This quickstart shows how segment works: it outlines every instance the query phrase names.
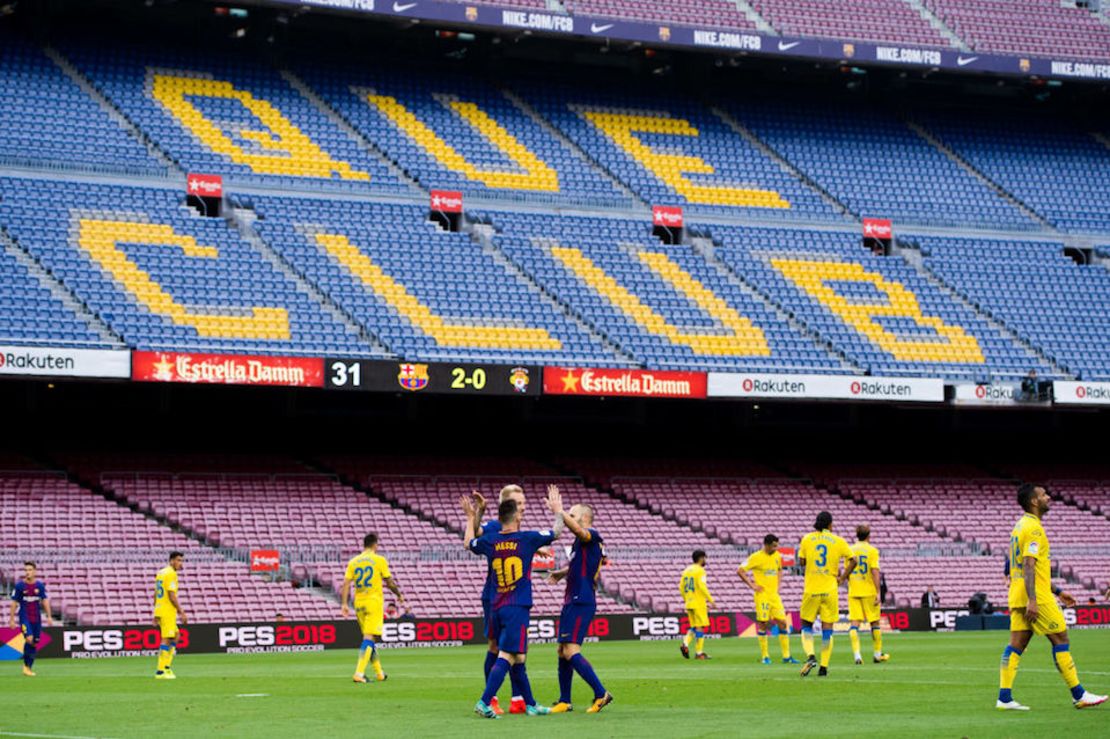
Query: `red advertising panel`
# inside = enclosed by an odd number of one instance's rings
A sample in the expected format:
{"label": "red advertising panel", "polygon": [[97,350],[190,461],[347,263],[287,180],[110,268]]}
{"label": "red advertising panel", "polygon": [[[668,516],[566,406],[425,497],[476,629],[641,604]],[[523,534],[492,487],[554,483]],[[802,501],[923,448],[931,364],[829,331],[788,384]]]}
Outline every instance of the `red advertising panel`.
{"label": "red advertising panel", "polygon": [[137,381],[310,387],[322,388],[324,384],[324,363],[322,358],[284,357],[135,351],[132,356],[132,379]]}
{"label": "red advertising panel", "polygon": [[686,398],[705,398],[707,393],[707,374],[702,372],[662,371],[627,369],[609,369],[544,367],[544,394],[561,395],[645,397]]}
{"label": "red advertising panel", "polygon": [[187,175],[187,194],[201,197],[222,197],[222,176],[218,175],[197,174],[191,173]]}
{"label": "red advertising panel", "polygon": [[653,225],[671,228],[680,228],[684,226],[683,211],[681,207],[661,206],[653,206]]}
{"label": "red advertising panel", "polygon": [[457,191],[430,190],[430,206],[433,211],[437,211],[445,213],[461,213],[463,209],[463,202],[462,193]]}
{"label": "red advertising panel", "polygon": [[279,551],[274,549],[254,549],[250,551],[250,568],[251,572],[270,572],[277,571],[280,566],[280,558]]}
{"label": "red advertising panel", "polygon": [[863,234],[865,238],[873,238],[887,240],[891,239],[893,231],[892,225],[892,221],[888,219],[863,218]]}

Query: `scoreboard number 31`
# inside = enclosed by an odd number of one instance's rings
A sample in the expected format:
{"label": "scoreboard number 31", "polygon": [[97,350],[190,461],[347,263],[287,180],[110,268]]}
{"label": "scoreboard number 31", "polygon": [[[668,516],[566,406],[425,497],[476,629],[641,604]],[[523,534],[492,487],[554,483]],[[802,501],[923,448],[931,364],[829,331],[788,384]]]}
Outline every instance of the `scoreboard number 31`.
{"label": "scoreboard number 31", "polygon": [[357,360],[349,363],[342,361],[336,361],[331,364],[330,368],[332,372],[331,381],[332,385],[336,387],[347,387],[349,382],[351,387],[362,387],[361,369],[361,365]]}

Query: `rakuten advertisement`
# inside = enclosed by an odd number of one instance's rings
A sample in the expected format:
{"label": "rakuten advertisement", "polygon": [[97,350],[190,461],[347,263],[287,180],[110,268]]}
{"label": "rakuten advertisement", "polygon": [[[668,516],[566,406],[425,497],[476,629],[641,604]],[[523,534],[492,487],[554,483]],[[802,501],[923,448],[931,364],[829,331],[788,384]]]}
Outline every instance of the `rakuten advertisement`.
{"label": "rakuten advertisement", "polygon": [[0,350],[0,375],[74,377],[128,379],[131,375],[131,351],[65,349],[61,348],[2,346]]}
{"label": "rakuten advertisement", "polygon": [[706,398],[706,374],[701,372],[661,371],[626,369],[592,369],[552,367],[544,367],[544,394],[625,397]]}
{"label": "rakuten advertisement", "polygon": [[323,388],[324,384],[324,362],[321,358],[256,356],[165,352],[136,352],[132,356],[132,379],[138,381],[217,384],[286,386]]}
{"label": "rakuten advertisement", "polygon": [[1014,383],[979,384],[965,383],[955,385],[954,403],[958,405],[1016,405],[1022,401],[1022,393],[1020,384]]}
{"label": "rakuten advertisement", "polygon": [[1066,381],[1053,381],[1053,388],[1054,403],[1059,404],[1090,405],[1110,405],[1110,382],[1088,382]]}
{"label": "rakuten advertisement", "polygon": [[767,375],[720,373],[708,373],[708,397],[858,400],[894,401],[903,402],[944,402],[944,384],[941,379],[899,378],[811,375]]}

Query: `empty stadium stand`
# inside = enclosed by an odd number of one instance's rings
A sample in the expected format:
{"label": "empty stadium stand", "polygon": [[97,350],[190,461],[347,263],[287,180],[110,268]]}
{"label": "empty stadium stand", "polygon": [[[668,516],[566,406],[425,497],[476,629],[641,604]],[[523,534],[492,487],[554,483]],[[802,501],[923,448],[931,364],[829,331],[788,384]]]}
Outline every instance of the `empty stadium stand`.
{"label": "empty stadium stand", "polygon": [[[1,178],[0,222],[10,236],[133,348],[152,350],[208,350],[287,354],[329,353],[373,355],[375,350],[329,313],[258,250],[220,219],[204,218],[184,204],[184,191],[127,185],[96,185],[76,182]],[[43,325],[44,336],[67,341],[65,323]]]}
{"label": "empty stadium stand", "polygon": [[757,290],[856,364],[874,374],[917,375],[978,378],[1009,378],[1025,376],[1032,367],[1047,376],[1054,372],[1044,361],[1012,339],[901,258],[876,256],[861,247],[857,235],[842,232],[728,227],[712,227],[721,261]]}
{"label": "empty stadium stand", "polygon": [[752,7],[777,30],[787,36],[811,36],[861,41],[893,43],[943,47],[951,46],[949,41],[925,20],[912,5],[904,0],[868,0],[846,4],[828,0],[809,0],[803,4],[786,0],[753,0]]}
{"label": "empty stadium stand", "polygon": [[735,3],[730,0],[688,0],[679,4],[665,0],[566,0],[565,4],[568,11],[574,14],[623,19],[650,21],[668,24],[711,26],[754,30],[755,26],[750,20],[740,13]]}

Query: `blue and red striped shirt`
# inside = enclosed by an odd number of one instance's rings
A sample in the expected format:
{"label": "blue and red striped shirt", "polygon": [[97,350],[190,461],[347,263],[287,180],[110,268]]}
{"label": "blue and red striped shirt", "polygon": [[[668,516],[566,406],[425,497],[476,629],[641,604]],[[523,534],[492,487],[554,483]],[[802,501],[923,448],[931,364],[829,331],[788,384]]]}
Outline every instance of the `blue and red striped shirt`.
{"label": "blue and red striped shirt", "polygon": [[538,549],[551,543],[556,539],[553,530],[539,531],[519,531],[506,534],[499,531],[489,533],[471,540],[468,546],[473,553],[486,555],[488,563],[488,578],[493,579],[495,587],[492,602],[494,610],[509,606],[531,607],[533,603],[531,578],[533,557]]}
{"label": "blue and red striped shirt", "polygon": [[19,621],[34,624],[41,623],[42,611],[41,602],[47,598],[45,585],[41,580],[37,580],[33,583],[28,583],[23,579],[16,583],[11,594],[11,599],[19,604]]}
{"label": "blue and red striped shirt", "polygon": [[596,604],[596,578],[604,553],[602,536],[594,529],[590,527],[591,542],[584,543],[576,537],[571,549],[566,582],[565,604]]}

